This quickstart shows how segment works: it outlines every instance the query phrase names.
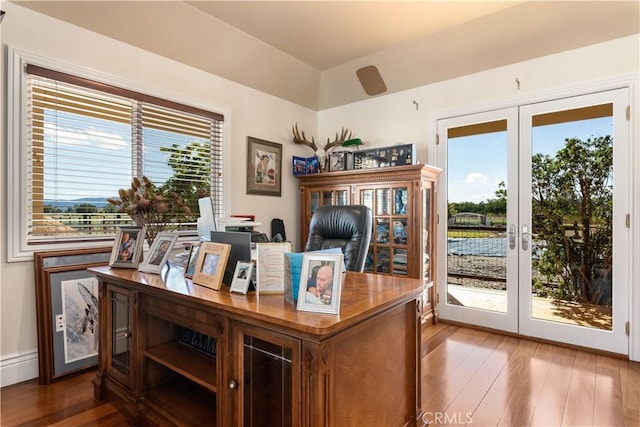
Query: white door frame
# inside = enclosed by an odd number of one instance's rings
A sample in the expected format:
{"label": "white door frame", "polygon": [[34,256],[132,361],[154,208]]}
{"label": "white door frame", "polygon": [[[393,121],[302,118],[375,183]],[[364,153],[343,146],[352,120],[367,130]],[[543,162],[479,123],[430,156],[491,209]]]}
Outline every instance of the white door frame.
{"label": "white door frame", "polygon": [[[517,249],[508,249],[507,254],[507,272],[506,276],[507,290],[506,313],[462,306],[447,303],[447,291],[448,285],[446,280],[439,280],[438,288],[438,312],[440,317],[444,319],[454,319],[461,322],[478,325],[483,327],[517,333],[518,329],[518,310],[517,261],[518,253]],[[447,130],[455,127],[490,122],[507,119],[507,188],[507,224],[516,224],[518,217],[517,213],[518,199],[517,171],[518,159],[517,145],[518,107],[507,108],[445,119],[438,121],[438,133],[441,139],[441,143],[446,140]],[[444,236],[444,246],[440,245],[437,252],[445,256],[438,256],[437,272],[447,272],[447,207],[448,181],[446,176],[447,170],[446,166],[442,166],[445,172],[441,177],[439,193],[445,198],[444,202],[438,201],[439,217],[444,219],[439,221],[438,228],[438,236]],[[448,165],[447,150],[439,150],[439,165]]]}
{"label": "white door frame", "polygon": [[519,333],[526,336],[541,338],[628,355],[629,342],[625,329],[629,311],[628,299],[631,273],[629,255],[631,250],[630,241],[631,230],[625,226],[626,215],[630,213],[629,144],[629,135],[628,122],[625,118],[625,111],[629,101],[628,89],[618,89],[604,92],[600,92],[527,105],[520,107],[520,127],[519,143],[522,154],[520,158],[520,213],[518,223],[522,226],[531,227],[531,199],[530,195],[531,175],[531,117],[537,114],[574,109],[594,105],[613,103],[614,137],[613,147],[614,169],[613,243],[614,261],[612,286],[613,306],[613,330],[609,331],[537,319],[531,316],[531,273],[530,250],[525,250],[519,245],[520,254],[519,283]]}
{"label": "white door frame", "polygon": [[[449,118],[505,108],[547,101],[601,91],[627,88],[630,92],[630,111],[637,113],[640,109],[640,76],[630,75],[533,92],[488,102],[481,102],[463,106],[449,107],[430,111],[428,117],[428,128],[436,131],[438,121]],[[640,226],[633,226],[640,223],[640,195],[631,198],[633,211],[631,217],[633,238],[630,247],[629,259],[631,260],[628,310],[631,323],[629,341],[629,360],[640,361]],[[632,166],[630,173],[632,194],[640,194],[640,173],[634,171],[640,171],[640,129],[631,118],[628,123],[631,143],[627,155]],[[446,222],[447,214],[446,191],[439,191],[438,201],[439,223],[436,243],[438,250],[437,271],[446,271],[446,235],[442,231],[442,221]],[[435,159],[435,166],[443,167],[447,166],[441,160],[437,131],[427,134],[428,151],[434,151],[430,157]],[[439,293],[444,287],[445,278],[441,275],[436,278]],[[438,308],[443,302],[446,295],[438,295]]]}

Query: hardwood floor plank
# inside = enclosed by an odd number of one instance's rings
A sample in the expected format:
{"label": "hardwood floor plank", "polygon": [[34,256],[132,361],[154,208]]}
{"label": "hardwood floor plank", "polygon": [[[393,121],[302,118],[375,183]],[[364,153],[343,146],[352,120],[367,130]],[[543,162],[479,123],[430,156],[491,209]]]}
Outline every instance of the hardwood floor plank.
{"label": "hardwood floor plank", "polygon": [[518,344],[505,366],[496,379],[476,410],[473,415],[473,422],[469,425],[492,426],[497,426],[502,418],[509,415],[509,411],[511,402],[511,395],[514,389],[518,386],[519,382],[524,380],[529,362],[538,344],[527,340],[519,339]]}
{"label": "hardwood floor plank", "polygon": [[622,397],[619,361],[609,357],[597,356],[597,367],[596,369],[593,426],[621,426],[625,425]]}
{"label": "hardwood floor plank", "polygon": [[544,384],[537,402],[528,424],[532,426],[548,427],[549,426],[558,426],[561,424],[570,383],[571,376],[568,369],[573,366],[576,352],[575,350],[562,347],[556,347],[550,367],[545,378]]}
{"label": "hardwood floor plank", "polygon": [[[446,381],[450,386],[453,381],[462,381],[461,377],[459,373],[464,370],[464,365],[467,361],[473,352],[488,335],[488,332],[461,329],[449,337],[446,342],[440,345],[423,359],[422,368],[423,374],[422,376],[423,382],[427,388],[434,387]],[[453,398],[450,394],[452,391],[452,387],[448,387],[443,392],[436,394],[427,393],[426,398],[422,400],[427,407],[446,407],[446,404]]]}
{"label": "hardwood floor plank", "polygon": [[40,385],[37,379],[3,388],[0,392],[1,414],[0,425],[12,427],[50,426],[48,425],[75,426],[87,425],[105,427],[119,427],[128,425],[126,418],[111,405],[101,402],[94,398],[92,380],[96,377],[93,370],[76,375],[72,375],[48,385]]}
{"label": "hardwood floor plank", "polygon": [[450,414],[449,418],[450,422],[445,423],[445,425],[459,425],[463,423],[468,423],[474,425],[473,415],[479,405],[493,385],[496,379],[505,367],[518,345],[518,340],[512,337],[496,335],[500,343],[493,349],[476,372],[471,376],[464,386],[452,401],[446,408],[438,408],[438,410],[446,414]]}
{"label": "hardwood floor plank", "polygon": [[528,362],[524,361],[523,365],[523,369],[519,375],[519,379],[510,389],[509,397],[510,401],[508,407],[503,413],[499,425],[504,426],[519,426],[527,424],[533,412],[543,388],[555,351],[555,347],[551,345],[543,343],[538,343],[532,356]]}
{"label": "hardwood floor plank", "polygon": [[117,412],[117,409],[110,404],[103,404],[99,406],[64,419],[56,423],[48,424],[51,427],[58,427],[81,426],[89,424],[102,419]]}
{"label": "hardwood floor plank", "polygon": [[620,361],[619,364],[620,374],[621,394],[624,418],[626,426],[640,426],[640,362]]}
{"label": "hardwood floor plank", "polygon": [[571,378],[561,426],[589,426],[593,425],[593,416],[595,401],[595,389],[596,365],[597,355],[579,351],[576,356],[571,374]]}

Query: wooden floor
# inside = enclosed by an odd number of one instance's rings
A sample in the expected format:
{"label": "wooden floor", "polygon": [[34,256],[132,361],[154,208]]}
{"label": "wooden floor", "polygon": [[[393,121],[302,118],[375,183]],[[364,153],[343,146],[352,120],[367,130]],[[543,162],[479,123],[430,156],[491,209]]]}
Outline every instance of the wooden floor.
{"label": "wooden floor", "polygon": [[640,363],[494,333],[439,323],[423,330],[422,384],[423,408],[426,412],[427,421],[434,425],[503,426],[640,426]]}
{"label": "wooden floor", "polygon": [[[467,425],[471,427],[496,426],[640,426],[640,363],[633,362],[489,332],[440,323],[423,329],[422,368],[422,406],[426,413],[423,420],[431,425]],[[126,420],[114,407],[94,399],[92,383],[94,372],[87,372],[44,386],[39,386],[37,379],[0,389],[1,427],[26,426],[127,426]]]}

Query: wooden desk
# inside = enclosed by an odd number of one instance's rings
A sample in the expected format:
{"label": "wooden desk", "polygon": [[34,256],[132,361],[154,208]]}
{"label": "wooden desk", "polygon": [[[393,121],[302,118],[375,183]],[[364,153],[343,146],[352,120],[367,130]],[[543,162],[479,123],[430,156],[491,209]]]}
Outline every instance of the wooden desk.
{"label": "wooden desk", "polygon": [[[351,272],[346,273],[339,315],[301,312],[286,303],[282,295],[230,294],[227,287],[218,292],[195,284],[184,278],[180,270],[171,269],[164,281],[159,275],[143,273],[136,270],[98,267],[89,270],[100,279],[100,349],[98,374],[94,382],[96,398],[112,401],[136,424],[165,425],[245,425],[252,421],[261,425],[321,426],[376,425],[392,426],[413,425],[422,417],[420,389],[420,327],[422,284],[421,280]],[[210,356],[177,342],[184,328],[217,339],[216,356]]]}

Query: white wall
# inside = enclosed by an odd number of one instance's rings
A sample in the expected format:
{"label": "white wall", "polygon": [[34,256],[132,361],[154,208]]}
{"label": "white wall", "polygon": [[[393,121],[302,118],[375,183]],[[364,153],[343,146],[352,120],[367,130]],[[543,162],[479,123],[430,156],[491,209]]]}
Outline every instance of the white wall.
{"label": "white wall", "polygon": [[[578,89],[600,86],[611,80],[635,80],[632,89],[631,145],[633,152],[629,153],[634,173],[631,205],[635,207],[633,218],[633,266],[630,294],[630,314],[631,328],[630,355],[633,360],[640,360],[640,229],[640,172],[640,142],[640,130],[638,126],[640,99],[638,84],[640,69],[640,36],[636,34],[596,45],[539,58],[393,94],[321,111],[318,115],[318,133],[321,138],[332,135],[343,126],[351,130],[370,147],[393,145],[399,142],[415,144],[419,162],[438,165],[436,161],[435,128],[435,118],[465,114],[510,105],[516,105],[524,100],[551,98]],[[516,79],[521,83],[519,89]]]}
{"label": "white wall", "polygon": [[[6,93],[7,78],[6,74],[7,46],[34,54],[102,73],[140,88],[151,90],[154,94],[223,113],[226,121],[226,156],[227,214],[256,214],[256,220],[262,222],[261,230],[270,233],[270,220],[275,217],[284,219],[287,235],[297,251],[299,220],[298,186],[290,171],[291,155],[307,155],[305,147],[295,146],[292,141],[291,128],[296,121],[310,136],[316,133],[317,112],[144,51],[54,19],[49,18],[8,2],[3,2],[2,7],[7,13],[1,25],[2,57],[2,94]],[[7,263],[6,228],[7,191],[6,176],[2,173],[0,179],[2,192],[0,216],[0,236],[3,243],[0,251],[0,387],[38,376],[34,272],[33,262]],[[246,195],[246,141],[247,135],[283,144],[283,155],[282,197]],[[6,102],[3,94],[0,115],[2,119],[2,150],[0,170],[6,170],[6,133]]]}

